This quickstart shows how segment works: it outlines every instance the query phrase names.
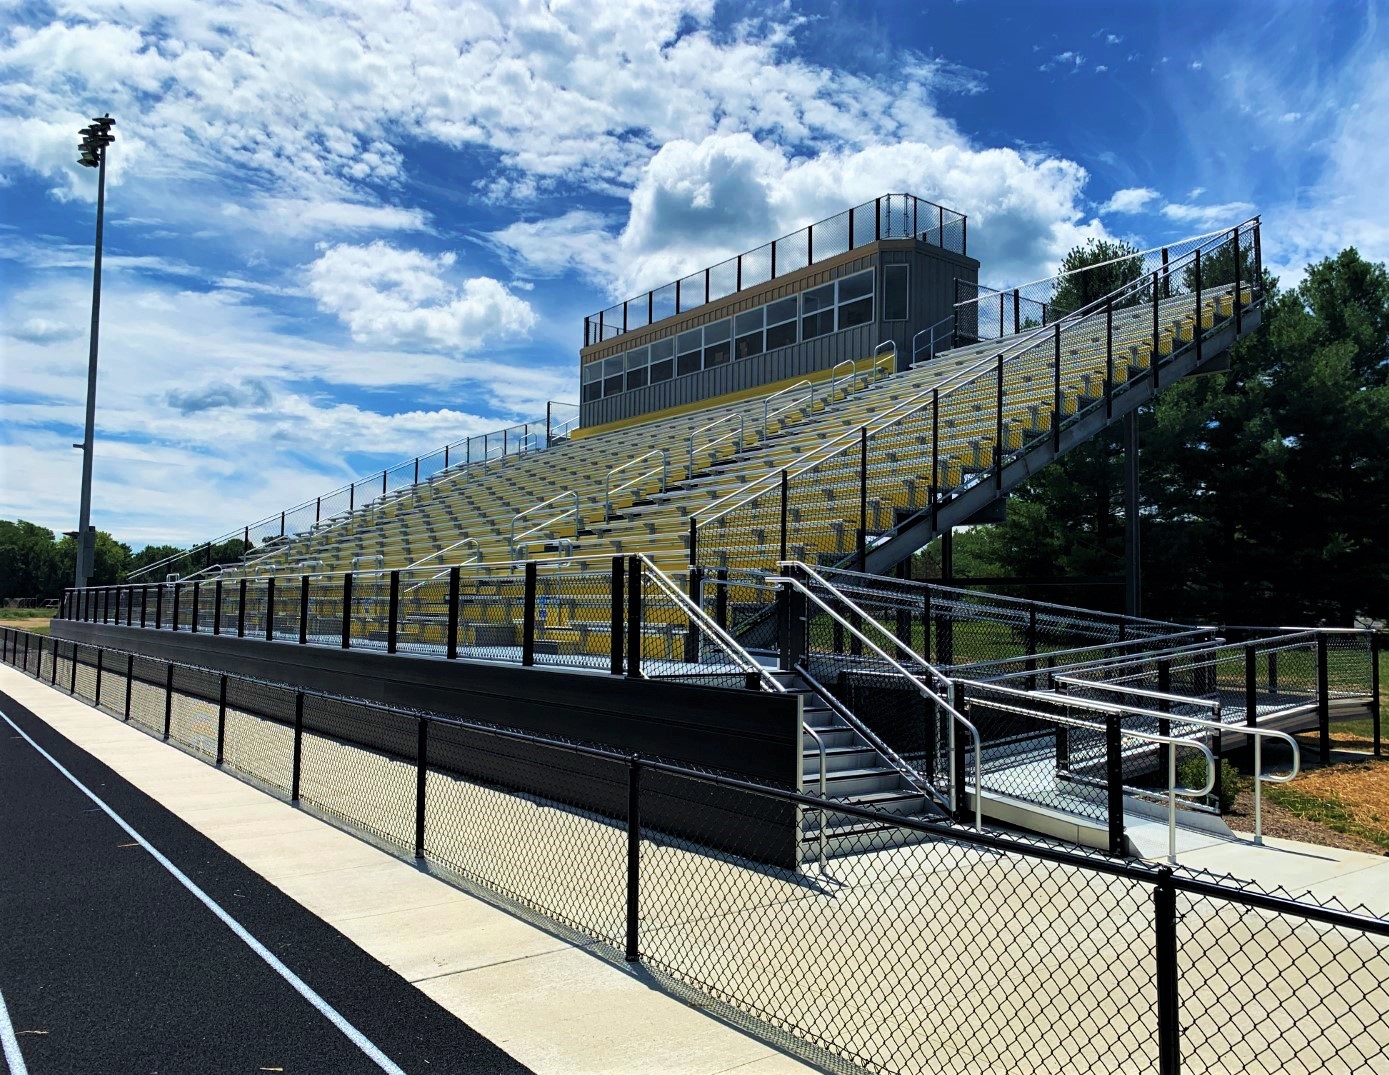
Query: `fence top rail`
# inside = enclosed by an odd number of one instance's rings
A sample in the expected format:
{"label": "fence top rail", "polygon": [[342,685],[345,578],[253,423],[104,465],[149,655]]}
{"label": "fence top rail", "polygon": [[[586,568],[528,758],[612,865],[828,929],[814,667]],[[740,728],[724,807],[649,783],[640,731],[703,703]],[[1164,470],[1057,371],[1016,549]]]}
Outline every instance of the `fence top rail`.
{"label": "fence top rail", "polygon": [[1054,683],[1070,686],[1075,686],[1114,693],[1121,693],[1154,700],[1198,707],[1211,710],[1218,714],[1221,710],[1221,702],[1217,699],[1205,699],[1146,689],[1105,681],[1089,680],[1070,675],[1052,676]]}
{"label": "fence top rail", "polygon": [[[1149,281],[1145,277],[1128,283],[1047,325],[1013,336],[1003,348],[954,373],[943,383],[927,388],[886,410],[883,414],[859,427],[831,438],[814,451],[805,454],[794,467],[770,471],[739,489],[732,491],[695,514],[696,525],[708,525],[772,488],[781,476],[794,477],[813,469],[864,435],[872,435],[931,405],[938,405],[939,399],[976,382],[981,376],[990,376],[1009,359],[1023,355],[1043,340],[1110,308],[1112,303],[1146,287]],[[1203,252],[1199,246],[1171,262],[1166,269],[1168,278]],[[1234,228],[1227,228],[1209,234],[1223,238],[1248,226],[1257,227],[1259,218],[1254,217]]]}
{"label": "fence top rail", "polygon": [[[900,829],[1003,853],[1055,863],[1143,884],[1166,886],[1179,891],[1340,928],[1358,930],[1372,936],[1389,938],[1389,920],[1360,911],[1299,901],[1291,896],[1239,887],[1208,876],[1198,876],[1164,865],[1147,863],[1046,843],[1032,843],[1007,833],[974,830],[946,820],[903,816],[890,819]],[[477,721],[388,706],[368,700],[304,689],[305,696],[362,706],[373,711],[396,714],[625,763],[639,762],[644,768],[860,820],[881,823],[884,816],[877,810],[840,800],[831,800],[734,776],[698,770],[673,762],[485,724]],[[294,691],[291,685],[179,663],[182,667]],[[0,634],[28,636],[41,643],[47,637],[21,628],[0,626]],[[53,637],[51,643],[75,648],[84,644]],[[110,647],[100,647],[121,656],[146,656]]]}
{"label": "fence top rail", "polygon": [[[1096,649],[1138,649],[1142,646],[1205,634],[1201,628],[1167,635],[1148,636],[1116,642],[1098,642],[1094,644],[1061,650],[1050,650],[1033,654],[965,663],[960,666],[980,670],[1026,662],[1063,657],[1090,652]],[[1079,662],[1071,666],[1062,666],[1072,670],[1107,666],[1106,662],[1134,662],[1158,657],[1169,653],[1203,649],[1208,644],[1194,643],[1189,646],[1124,654],[1114,657],[1090,661]],[[1032,674],[1037,669],[1006,673],[1001,679]]]}
{"label": "fence top rail", "polygon": [[[458,567],[465,578],[473,578],[479,582],[500,581],[510,578],[518,579],[529,564],[535,564],[542,574],[555,577],[608,577],[610,573],[607,567],[596,570],[575,570],[569,560],[536,558],[501,561],[477,561],[471,563],[439,566]],[[413,572],[436,572],[437,566],[412,565],[400,568],[375,568],[364,570],[343,570],[302,572],[290,570],[279,574],[241,577],[236,580],[252,584],[269,580],[297,580],[303,577],[319,579],[341,578],[350,574],[358,581],[376,578],[387,579],[393,574],[399,574],[404,584]],[[79,588],[68,587],[66,593],[77,594],[124,591],[128,590],[185,588],[204,580],[191,579],[142,583],[136,582]]]}

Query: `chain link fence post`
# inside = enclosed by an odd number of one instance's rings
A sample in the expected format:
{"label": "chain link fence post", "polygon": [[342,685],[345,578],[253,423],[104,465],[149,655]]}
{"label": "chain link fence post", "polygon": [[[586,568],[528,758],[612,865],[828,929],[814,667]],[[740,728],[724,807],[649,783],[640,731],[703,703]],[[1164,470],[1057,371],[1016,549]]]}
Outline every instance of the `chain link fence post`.
{"label": "chain link fence post", "polygon": [[1329,765],[1331,752],[1330,737],[1328,654],[1327,637],[1325,633],[1318,632],[1316,640],[1317,709],[1319,749],[1322,766]]}
{"label": "chain link fence post", "polygon": [[227,692],[228,678],[226,674],[222,674],[219,678],[219,686],[216,754],[215,765],[220,766],[224,763],[227,703]]}
{"label": "chain link fence post", "polygon": [[639,755],[633,753],[628,762],[628,788],[626,910],[625,956],[626,962],[639,962],[640,860],[640,832],[641,760]]}
{"label": "chain link fence post", "polygon": [[1176,895],[1170,867],[1162,867],[1153,894],[1155,933],[1154,950],[1156,969],[1159,1075],[1179,1075],[1181,1064],[1181,1038]]}
{"label": "chain link fence post", "polygon": [[625,601],[624,596],[624,560],[620,554],[612,557],[610,581],[611,588],[610,651],[610,674],[617,676],[623,674],[623,658],[624,648],[623,629]]}
{"label": "chain link fence post", "polygon": [[641,678],[642,646],[643,639],[642,628],[642,561],[634,556],[628,561],[627,600],[627,656],[626,673],[629,678]]}
{"label": "chain link fence post", "polygon": [[162,738],[166,741],[170,738],[172,713],[174,666],[172,662],[166,664],[164,718],[163,725]]}
{"label": "chain link fence post", "polygon": [[1105,752],[1109,852],[1114,855],[1124,855],[1125,840],[1122,741],[1120,721],[1121,714],[1108,712],[1105,716]]}
{"label": "chain link fence post", "polygon": [[341,635],[340,644],[342,649],[349,649],[351,645],[351,616],[353,581],[353,573],[350,571],[343,574],[341,628]]}
{"label": "chain link fence post", "polygon": [[427,774],[428,768],[428,718],[421,717],[418,721],[417,738],[415,804],[415,832],[414,851],[416,859],[423,859],[425,854]]}
{"label": "chain link fence post", "polygon": [[295,708],[293,750],[290,801],[297,803],[300,797],[304,708],[304,691],[295,691]]}

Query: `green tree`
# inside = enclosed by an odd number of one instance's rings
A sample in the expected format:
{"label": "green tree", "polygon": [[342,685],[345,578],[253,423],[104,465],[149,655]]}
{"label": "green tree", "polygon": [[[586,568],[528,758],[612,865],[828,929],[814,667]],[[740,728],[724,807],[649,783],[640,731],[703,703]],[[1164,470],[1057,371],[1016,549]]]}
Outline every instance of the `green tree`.
{"label": "green tree", "polygon": [[23,520],[0,521],[0,599],[19,598],[49,598],[61,593],[62,566],[58,554],[53,531]]}
{"label": "green tree", "polygon": [[[1144,540],[1145,612],[1173,619],[1231,623],[1321,622],[1347,624],[1355,613],[1389,616],[1389,563],[1381,530],[1389,505],[1389,273],[1350,249],[1309,267],[1300,287],[1282,294],[1268,277],[1263,329],[1232,347],[1228,372],[1192,377],[1167,387],[1141,415]],[[1016,491],[1006,523],[972,530],[967,540],[997,574],[1119,573],[1123,571],[1122,456],[1112,438],[1100,436],[1047,468]],[[1233,279],[1234,253],[1230,247],[1226,274]],[[1218,280],[1220,261],[1211,259]]]}
{"label": "green tree", "polygon": [[[1107,240],[1092,238],[1068,252],[1060,268],[1058,281],[1049,304],[1049,321],[1082,308],[1144,277],[1144,264],[1137,248],[1122,240]],[[1145,300],[1145,289],[1139,288],[1126,295],[1118,304],[1122,308]]]}

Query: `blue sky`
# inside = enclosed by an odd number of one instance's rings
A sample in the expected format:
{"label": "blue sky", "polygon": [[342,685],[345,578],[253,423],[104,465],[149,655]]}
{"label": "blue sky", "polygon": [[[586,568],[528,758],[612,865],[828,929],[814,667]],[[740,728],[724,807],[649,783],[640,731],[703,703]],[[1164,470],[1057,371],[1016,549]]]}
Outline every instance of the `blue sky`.
{"label": "blue sky", "polygon": [[970,246],[990,284],[1047,276],[1071,246],[1089,236],[1118,236],[1148,246],[1264,214],[1266,262],[1292,282],[1306,263],[1353,243],[1373,259],[1389,259],[1389,47],[1382,11],[1372,3],[1025,3],[1006,0],[902,3],[533,2],[82,0],[48,5],[0,0],[0,513],[67,530],[75,524],[90,296],[95,174],[75,165],[77,129],[104,110],[118,119],[109,177],[94,522],[133,544],[208,538],[446,441],[543,415],[546,400],[575,400],[583,314],[886,191],[909,191],[970,214]]}

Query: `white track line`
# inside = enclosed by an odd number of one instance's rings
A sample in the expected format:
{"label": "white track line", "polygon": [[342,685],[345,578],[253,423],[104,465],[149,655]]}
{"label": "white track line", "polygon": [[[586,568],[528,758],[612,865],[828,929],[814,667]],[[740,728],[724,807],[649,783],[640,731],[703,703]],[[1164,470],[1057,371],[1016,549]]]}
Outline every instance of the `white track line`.
{"label": "white track line", "polygon": [[0,1045],[8,1067],[9,1075],[27,1075],[27,1070],[8,1011],[4,1002],[3,994],[0,994]]}
{"label": "white track line", "polygon": [[[381,1050],[253,936],[246,929],[111,808],[38,744],[5,713],[0,710],[0,716],[43,757],[105,813],[243,941],[252,950],[380,1068],[389,1075],[405,1075],[404,1071],[388,1058]],[[5,1041],[5,1053],[13,1075],[24,1075],[25,1071],[21,1057],[18,1068],[10,1057],[11,1030]],[[15,1056],[18,1057],[18,1046],[14,1044]],[[3,1021],[8,1029],[8,1017]]]}

